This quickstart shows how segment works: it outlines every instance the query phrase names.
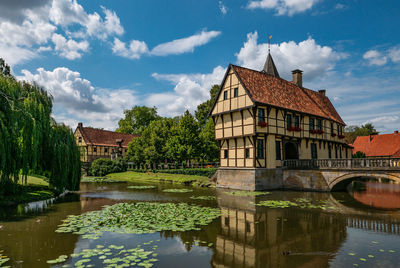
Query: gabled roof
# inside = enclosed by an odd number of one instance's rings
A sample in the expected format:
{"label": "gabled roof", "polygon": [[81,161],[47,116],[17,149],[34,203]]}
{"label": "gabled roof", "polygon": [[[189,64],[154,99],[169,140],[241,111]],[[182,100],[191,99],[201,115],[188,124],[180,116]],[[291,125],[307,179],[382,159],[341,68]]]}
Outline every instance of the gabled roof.
{"label": "gabled roof", "polygon": [[358,151],[365,153],[367,157],[377,156],[396,157],[400,157],[400,133],[392,133],[390,134],[386,134],[366,136],[358,136],[353,144],[354,149],[353,150],[354,153]]}
{"label": "gabled roof", "polygon": [[287,109],[330,119],[344,125],[345,124],[327,96],[318,92],[298,86],[295,84],[278,77],[274,76],[262,71],[258,71],[234,65],[230,65],[237,75],[240,81],[250,95],[250,98],[255,102],[266,104]]}
{"label": "gabled roof", "polygon": [[77,130],[79,129],[81,133],[86,144],[91,145],[114,146],[118,146],[117,140],[122,140],[122,147],[128,147],[128,143],[138,136],[138,135],[127,134],[123,133],[114,132],[106,130],[80,126],[78,124]]}

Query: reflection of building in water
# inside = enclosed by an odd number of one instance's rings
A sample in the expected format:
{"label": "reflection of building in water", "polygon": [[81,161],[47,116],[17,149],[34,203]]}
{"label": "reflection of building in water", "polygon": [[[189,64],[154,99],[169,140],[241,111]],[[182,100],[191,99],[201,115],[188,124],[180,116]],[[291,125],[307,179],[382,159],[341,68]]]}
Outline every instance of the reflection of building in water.
{"label": "reflection of building in water", "polygon": [[396,184],[382,183],[374,183],[368,182],[362,184],[366,186],[364,191],[354,191],[352,194],[354,199],[361,203],[372,207],[384,209],[400,209],[400,185]]}
{"label": "reflection of building in water", "polygon": [[269,209],[255,205],[249,202],[254,202],[261,197],[244,197],[232,196],[219,192],[222,198],[218,202],[222,210],[221,225],[221,231],[217,236],[215,253],[212,260],[212,266],[218,267],[327,267],[331,254],[337,252],[346,236],[346,220],[342,217],[337,217],[333,214],[324,213],[319,210],[288,209]]}

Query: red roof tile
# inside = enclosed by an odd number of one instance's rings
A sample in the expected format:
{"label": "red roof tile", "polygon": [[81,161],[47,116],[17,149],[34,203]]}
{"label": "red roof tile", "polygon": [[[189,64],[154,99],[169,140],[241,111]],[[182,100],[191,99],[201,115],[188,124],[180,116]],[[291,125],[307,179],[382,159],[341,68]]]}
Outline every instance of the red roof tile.
{"label": "red roof tile", "polygon": [[369,157],[377,156],[394,157],[400,157],[400,134],[396,133],[387,134],[366,136],[358,136],[353,144],[354,150],[353,148],[353,153],[360,151],[365,153]]}
{"label": "red roof tile", "polygon": [[128,147],[128,143],[134,139],[136,137],[138,137],[138,135],[127,134],[123,133],[114,132],[106,130],[99,129],[88,127],[82,127],[78,126],[78,128],[81,132],[84,140],[86,144],[96,145],[109,146],[118,146],[117,144],[117,140],[122,140],[122,147]]}
{"label": "red roof tile", "polygon": [[313,115],[333,120],[341,124],[345,124],[337,112],[327,96],[318,92],[305,88],[301,88],[295,84],[278,77],[273,76],[265,73],[234,65],[231,65],[248,91],[254,101],[279,107]]}

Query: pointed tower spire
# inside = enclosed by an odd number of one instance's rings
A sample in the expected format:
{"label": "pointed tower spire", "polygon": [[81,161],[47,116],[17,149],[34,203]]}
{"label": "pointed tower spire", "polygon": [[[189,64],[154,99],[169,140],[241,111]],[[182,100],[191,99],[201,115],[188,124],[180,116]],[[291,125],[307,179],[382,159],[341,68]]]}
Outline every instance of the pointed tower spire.
{"label": "pointed tower spire", "polygon": [[264,65],[264,67],[262,71],[268,74],[279,78],[280,77],[278,72],[271,55],[270,52],[270,41],[272,37],[273,36],[269,35],[268,42],[268,54],[267,59]]}

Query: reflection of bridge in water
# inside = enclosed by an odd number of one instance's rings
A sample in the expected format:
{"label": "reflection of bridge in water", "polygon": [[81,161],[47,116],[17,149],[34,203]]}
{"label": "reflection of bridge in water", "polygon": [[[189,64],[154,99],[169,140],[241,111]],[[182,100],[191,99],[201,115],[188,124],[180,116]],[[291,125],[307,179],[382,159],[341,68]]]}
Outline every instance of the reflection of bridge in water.
{"label": "reflection of bridge in water", "polygon": [[323,191],[342,190],[349,183],[356,178],[361,177],[370,177],[390,180],[396,183],[400,183],[400,158],[383,158],[369,159],[331,159],[291,160],[283,160],[283,187],[289,189],[303,189]]}
{"label": "reflection of bridge in water", "polygon": [[[346,239],[348,228],[354,228],[398,235],[400,234],[400,219],[391,215],[384,217],[380,215],[374,216],[364,212],[352,213],[358,210],[351,208],[346,208],[343,204],[336,201],[339,208],[340,213],[333,211],[325,211],[318,209],[301,209],[296,207],[283,209],[270,209],[253,204],[268,197],[250,197],[234,196],[227,194],[222,190],[218,190],[217,193],[219,206],[222,212],[221,223],[221,228],[216,240],[216,250],[212,260],[213,267],[327,267]],[[334,198],[327,195],[328,205],[333,205]]]}

